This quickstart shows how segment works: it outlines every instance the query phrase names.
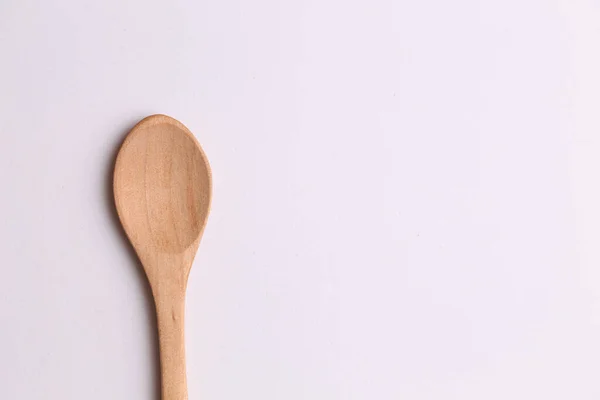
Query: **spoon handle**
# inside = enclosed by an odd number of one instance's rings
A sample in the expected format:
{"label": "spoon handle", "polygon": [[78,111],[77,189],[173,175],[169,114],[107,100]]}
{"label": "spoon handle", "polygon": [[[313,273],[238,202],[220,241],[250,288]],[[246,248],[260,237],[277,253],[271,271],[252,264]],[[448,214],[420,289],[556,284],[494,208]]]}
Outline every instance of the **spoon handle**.
{"label": "spoon handle", "polygon": [[185,351],[184,328],[184,313],[185,301],[183,293],[163,293],[159,295],[155,295],[155,300],[157,315],[158,328],[161,372],[162,390],[162,400],[188,400],[187,389]]}

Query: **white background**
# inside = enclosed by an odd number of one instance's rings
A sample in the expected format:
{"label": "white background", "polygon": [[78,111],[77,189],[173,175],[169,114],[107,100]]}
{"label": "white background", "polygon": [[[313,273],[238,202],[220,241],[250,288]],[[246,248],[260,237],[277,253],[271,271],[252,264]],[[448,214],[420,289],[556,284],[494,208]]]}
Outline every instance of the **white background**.
{"label": "white background", "polygon": [[214,172],[213,209],[189,280],[186,329],[190,400],[240,399],[585,400],[600,399],[600,18],[600,2],[589,0],[364,0],[56,1],[0,0],[0,399],[159,399],[155,321],[145,278],[116,221],[110,186],[115,153],[129,128],[146,115],[163,112],[180,120],[196,134],[208,156]]}

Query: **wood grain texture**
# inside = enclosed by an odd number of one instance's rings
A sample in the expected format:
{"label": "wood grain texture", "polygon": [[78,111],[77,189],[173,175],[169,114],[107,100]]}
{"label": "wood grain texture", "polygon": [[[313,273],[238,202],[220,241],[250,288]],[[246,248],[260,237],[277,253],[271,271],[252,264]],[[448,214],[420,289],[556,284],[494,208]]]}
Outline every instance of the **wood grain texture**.
{"label": "wood grain texture", "polygon": [[117,157],[114,176],[114,192],[117,211],[126,233],[143,265],[154,296],[158,322],[163,400],[187,400],[187,390],[185,360],[184,319],[185,295],[188,277],[206,222],[210,206],[212,182],[210,169],[206,156],[192,133],[178,121],[165,115],[154,115],[144,119],[133,128],[126,138]]}

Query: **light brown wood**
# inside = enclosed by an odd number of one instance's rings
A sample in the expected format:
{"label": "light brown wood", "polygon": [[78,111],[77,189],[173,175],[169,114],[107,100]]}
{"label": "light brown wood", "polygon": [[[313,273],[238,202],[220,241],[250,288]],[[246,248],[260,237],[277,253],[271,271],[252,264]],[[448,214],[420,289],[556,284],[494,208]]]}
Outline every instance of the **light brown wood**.
{"label": "light brown wood", "polygon": [[143,265],[154,296],[158,325],[163,400],[188,400],[185,363],[184,316],[185,295],[189,272],[202,235],[209,211],[211,196],[211,172],[206,156],[192,133],[178,121],[165,115],[154,115],[144,119],[133,128],[126,138],[117,157],[114,176],[114,192],[117,211],[126,233]]}

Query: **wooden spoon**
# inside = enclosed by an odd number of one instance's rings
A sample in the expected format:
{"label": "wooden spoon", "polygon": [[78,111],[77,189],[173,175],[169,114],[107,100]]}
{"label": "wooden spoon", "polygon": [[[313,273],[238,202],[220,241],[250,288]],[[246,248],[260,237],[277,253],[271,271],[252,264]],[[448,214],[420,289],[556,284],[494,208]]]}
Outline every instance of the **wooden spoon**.
{"label": "wooden spoon", "polygon": [[142,120],[131,130],[121,147],[117,157],[114,175],[114,193],[118,215],[127,235],[142,263],[149,281],[155,302],[158,325],[163,400],[188,400],[185,365],[184,316],[185,294],[189,272],[203,232],[209,211],[211,196],[211,172],[206,156],[192,133],[179,121],[164,115],[153,115]]}

